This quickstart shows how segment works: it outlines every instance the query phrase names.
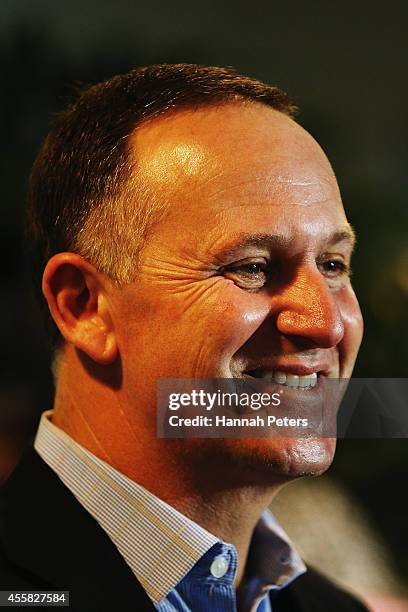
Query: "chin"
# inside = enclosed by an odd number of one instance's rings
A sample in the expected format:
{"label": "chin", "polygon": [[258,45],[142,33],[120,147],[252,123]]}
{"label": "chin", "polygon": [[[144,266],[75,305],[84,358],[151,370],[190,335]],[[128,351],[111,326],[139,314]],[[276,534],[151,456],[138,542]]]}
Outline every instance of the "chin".
{"label": "chin", "polygon": [[325,472],[332,463],[335,452],[336,438],[323,438],[314,436],[301,438],[276,438],[272,440],[263,438],[253,439],[229,440],[217,441],[223,444],[219,457],[225,467],[229,464],[229,473],[234,472],[237,479],[248,479],[248,484],[255,481],[265,484],[279,482],[285,482],[292,479],[304,476],[317,476]]}
{"label": "chin", "polygon": [[259,486],[279,485],[304,476],[318,476],[326,471],[333,461],[337,438],[311,436],[302,438],[283,438],[205,439],[173,440],[179,452],[195,473],[200,475],[200,483],[213,487],[224,486]]}
{"label": "chin", "polygon": [[317,476],[325,472],[330,466],[334,458],[336,443],[336,438],[326,438],[312,437],[308,438],[293,439],[286,441],[288,442],[285,449],[286,453],[286,464],[282,467],[289,477],[312,476]]}

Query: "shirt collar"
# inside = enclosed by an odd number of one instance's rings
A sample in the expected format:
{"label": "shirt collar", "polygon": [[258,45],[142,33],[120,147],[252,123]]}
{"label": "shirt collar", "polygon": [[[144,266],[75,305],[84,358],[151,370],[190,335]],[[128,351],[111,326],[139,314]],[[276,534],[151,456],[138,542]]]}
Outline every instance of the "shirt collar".
{"label": "shirt collar", "polygon": [[[43,413],[34,446],[37,452],[105,531],[117,548],[155,605],[169,593],[212,547],[221,544],[234,550],[232,546],[224,543],[193,521],[88,451],[51,422],[52,410]],[[305,571],[305,567],[286,534],[270,512],[266,511],[258,522],[251,544],[248,563],[248,590],[259,589],[260,583],[268,590],[272,588],[282,588]]]}

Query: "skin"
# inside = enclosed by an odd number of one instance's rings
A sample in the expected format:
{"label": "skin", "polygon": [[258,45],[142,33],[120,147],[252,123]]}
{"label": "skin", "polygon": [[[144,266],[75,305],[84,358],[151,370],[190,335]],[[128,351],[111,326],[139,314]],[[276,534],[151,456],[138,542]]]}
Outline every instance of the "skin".
{"label": "skin", "polygon": [[85,447],[223,539],[236,545],[239,557],[236,587],[241,583],[252,532],[260,514],[283,483],[305,474],[321,474],[332,462],[335,444],[333,438],[278,438],[227,440],[168,440],[156,438],[156,380],[161,377],[240,377],[267,362],[279,363],[281,369],[301,366],[327,377],[350,378],[362,336],[362,316],[347,273],[353,246],[352,230],[347,222],[335,176],[322,149],[304,129],[281,113],[261,105],[236,103],[212,108],[184,111],[146,123],[132,135],[131,146],[137,150],[138,176],[167,210],[143,248],[140,270],[134,282],[120,289],[76,253],[59,253],[47,263],[42,286],[52,314],[67,342],[61,359],[53,421]]}

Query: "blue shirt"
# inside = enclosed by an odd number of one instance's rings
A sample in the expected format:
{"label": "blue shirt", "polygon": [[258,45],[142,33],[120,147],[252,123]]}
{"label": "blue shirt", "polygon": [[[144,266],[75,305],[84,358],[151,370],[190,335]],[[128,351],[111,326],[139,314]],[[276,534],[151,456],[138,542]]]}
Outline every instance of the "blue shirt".
{"label": "blue shirt", "polygon": [[[159,612],[237,611],[236,596],[233,584],[237,565],[237,553],[233,545],[223,542],[196,523],[88,451],[52,423],[52,411],[43,413],[34,448],[108,535]],[[307,570],[282,528],[270,512],[266,510],[261,517],[255,529],[251,543],[243,588],[243,608],[245,612],[271,612],[268,594],[271,590],[281,590]]]}
{"label": "blue shirt", "polygon": [[[173,590],[162,600],[158,604],[156,609],[160,612],[172,612],[176,611],[191,612],[206,612],[210,611],[219,612],[236,612],[237,608],[236,601],[236,595],[233,583],[237,566],[237,557],[233,547],[222,543],[218,543],[204,555]],[[268,594],[262,595],[259,603],[254,601],[253,596],[257,589],[254,582],[254,589],[247,591],[245,609],[260,612],[272,612]],[[225,574],[221,577],[213,576],[210,569],[215,559],[225,560],[224,567],[228,568]]]}

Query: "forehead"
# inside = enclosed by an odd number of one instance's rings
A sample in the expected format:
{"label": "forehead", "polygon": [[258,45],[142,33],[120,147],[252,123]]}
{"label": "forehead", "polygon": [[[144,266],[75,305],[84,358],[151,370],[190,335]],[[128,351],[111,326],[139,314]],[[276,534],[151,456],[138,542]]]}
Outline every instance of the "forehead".
{"label": "forehead", "polygon": [[131,140],[139,176],[146,188],[167,210],[166,218],[169,226],[179,227],[182,221],[184,234],[204,228],[217,233],[220,226],[228,226],[230,232],[241,233],[246,231],[252,223],[259,232],[278,231],[289,235],[306,225],[310,234],[331,233],[346,221],[335,176],[323,151],[314,139],[300,126],[283,114],[260,104],[235,104],[188,110],[150,121],[137,129]]}

